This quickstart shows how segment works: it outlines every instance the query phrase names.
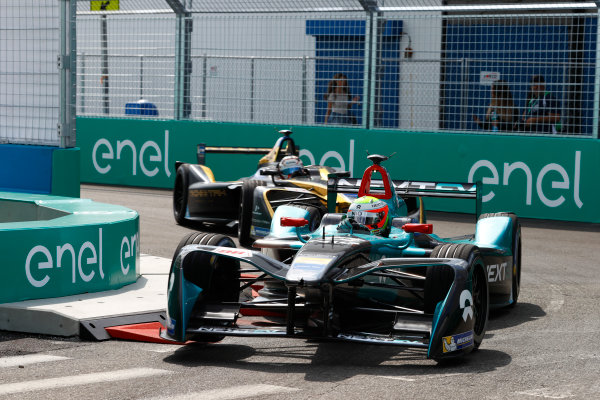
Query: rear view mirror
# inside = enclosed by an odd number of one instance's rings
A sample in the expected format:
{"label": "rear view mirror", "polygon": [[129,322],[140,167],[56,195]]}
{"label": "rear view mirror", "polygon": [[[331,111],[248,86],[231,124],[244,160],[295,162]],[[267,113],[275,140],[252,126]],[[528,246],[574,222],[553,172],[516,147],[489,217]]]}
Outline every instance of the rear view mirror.
{"label": "rear view mirror", "polygon": [[280,221],[280,225],[286,227],[300,227],[304,226],[308,224],[308,221],[304,218],[303,218],[282,217]]}
{"label": "rear view mirror", "polygon": [[431,224],[425,224],[410,223],[402,225],[402,229],[406,232],[411,233],[416,233],[416,232],[420,233],[429,234],[433,233],[433,225]]}

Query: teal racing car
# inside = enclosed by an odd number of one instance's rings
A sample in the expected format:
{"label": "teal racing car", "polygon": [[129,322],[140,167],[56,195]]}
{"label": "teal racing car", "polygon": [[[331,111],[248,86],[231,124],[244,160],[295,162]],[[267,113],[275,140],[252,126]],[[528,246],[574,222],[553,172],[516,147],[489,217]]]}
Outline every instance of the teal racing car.
{"label": "teal racing car", "polygon": [[474,234],[453,238],[444,238],[433,233],[433,226],[409,213],[405,200],[411,198],[438,197],[474,199],[479,214],[481,199],[479,184],[426,182],[392,180],[382,164],[388,157],[371,154],[372,165],[366,169],[362,179],[341,178],[331,174],[328,181],[329,209],[335,210],[335,200],[338,193],[356,193],[357,197],[346,213],[329,213],[324,215],[316,229],[309,224],[307,209],[284,204],[275,210],[270,235],[254,242],[254,250],[237,248],[228,236],[195,232],[183,238],[174,255],[169,276],[166,327],[161,334],[164,338],[180,342],[188,340],[215,342],[226,336],[269,336],[361,342],[422,348],[430,359],[441,360],[467,354],[479,347],[485,334],[490,308],[516,304],[520,288],[521,256],[521,232],[518,217],[510,212],[478,215]]}

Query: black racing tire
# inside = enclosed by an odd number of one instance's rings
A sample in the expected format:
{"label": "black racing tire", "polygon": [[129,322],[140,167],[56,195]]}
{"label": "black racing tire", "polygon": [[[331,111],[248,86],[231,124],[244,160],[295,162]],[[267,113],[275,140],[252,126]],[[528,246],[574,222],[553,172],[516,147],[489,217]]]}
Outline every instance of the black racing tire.
{"label": "black racing tire", "polygon": [[266,182],[258,180],[246,180],[242,182],[240,198],[240,211],[238,221],[238,237],[240,245],[244,247],[251,247],[254,241],[250,235],[252,220],[253,202],[254,192],[257,186],[266,186]]}
{"label": "black racing tire", "polygon": [[[186,262],[184,272],[185,279],[199,286],[204,289],[197,301],[195,308],[201,308],[204,303],[238,302],[240,293],[240,282],[239,261],[224,257],[215,257],[208,254],[193,253],[191,262]],[[232,239],[226,235],[200,232],[193,232],[183,237],[174,253],[174,259],[183,247],[190,244],[197,244],[222,247],[237,247]],[[217,342],[223,339],[224,335],[198,334],[189,339],[199,342]],[[207,264],[211,267],[207,268],[195,268]]]}
{"label": "black racing tire", "polygon": [[521,283],[522,255],[522,246],[521,227],[520,222],[516,214],[509,212],[499,212],[495,213],[488,213],[482,214],[479,218],[479,220],[492,217],[510,217],[512,220],[512,241],[511,248],[513,256],[513,267],[511,271],[512,281],[512,302],[509,307],[514,308],[517,304],[520,292]]}
{"label": "black racing tire", "polygon": [[[476,246],[468,244],[445,244],[434,247],[430,257],[435,258],[458,258],[466,261],[471,267],[472,271],[472,287],[474,327],[474,349],[479,348],[486,331],[489,313],[489,293],[483,259],[478,248]],[[444,299],[453,280],[453,272],[450,268],[440,267],[428,267],[425,285],[425,313],[433,313],[438,302]]]}
{"label": "black racing tire", "polygon": [[188,175],[189,173],[189,167],[184,164],[177,169],[173,193],[173,212],[175,220],[179,225],[184,225],[188,224],[185,218],[188,203],[189,185]]}

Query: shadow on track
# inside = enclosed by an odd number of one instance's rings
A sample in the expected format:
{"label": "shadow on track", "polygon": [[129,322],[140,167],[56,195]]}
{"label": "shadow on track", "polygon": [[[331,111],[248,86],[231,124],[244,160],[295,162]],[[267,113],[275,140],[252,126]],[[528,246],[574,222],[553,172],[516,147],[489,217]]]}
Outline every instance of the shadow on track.
{"label": "shadow on track", "polygon": [[511,363],[511,358],[508,354],[493,350],[482,349],[458,359],[438,364],[434,361],[425,359],[426,352],[421,350],[389,346],[363,345],[358,346],[353,343],[342,343],[306,341],[296,346],[252,347],[244,345],[223,343],[219,344],[188,345],[179,349],[164,359],[165,362],[188,367],[215,366],[274,374],[281,373],[292,373],[305,374],[305,381],[324,382],[338,382],[360,375],[379,376],[393,378],[400,375],[404,378],[453,374],[478,373],[492,371]]}

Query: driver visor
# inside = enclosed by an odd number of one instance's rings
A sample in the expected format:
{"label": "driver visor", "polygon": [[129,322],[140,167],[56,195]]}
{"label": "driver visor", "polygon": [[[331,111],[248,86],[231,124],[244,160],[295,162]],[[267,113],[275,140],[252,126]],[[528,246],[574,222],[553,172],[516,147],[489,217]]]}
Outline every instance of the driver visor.
{"label": "driver visor", "polygon": [[353,211],[350,217],[360,224],[369,226],[370,225],[377,225],[381,221],[384,216],[384,211],[374,212],[362,211],[358,211]]}

